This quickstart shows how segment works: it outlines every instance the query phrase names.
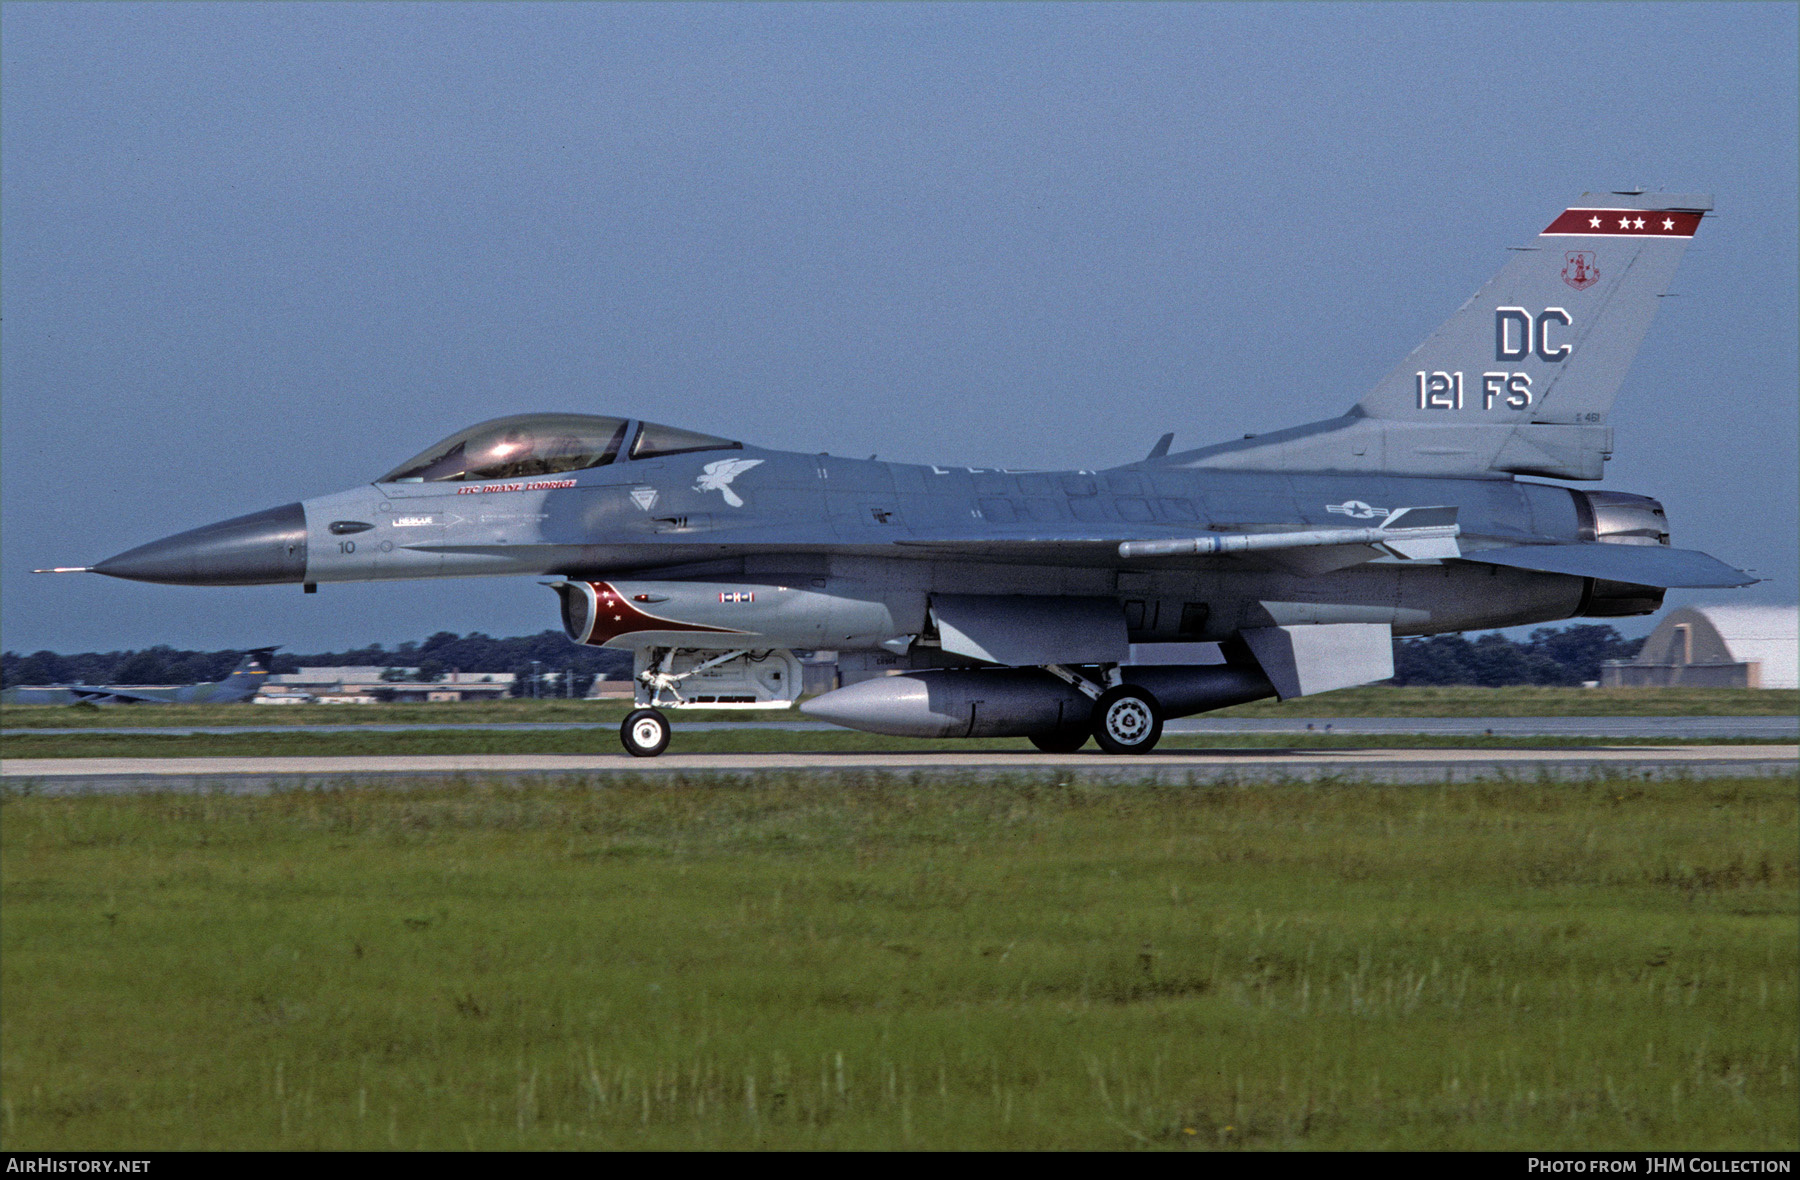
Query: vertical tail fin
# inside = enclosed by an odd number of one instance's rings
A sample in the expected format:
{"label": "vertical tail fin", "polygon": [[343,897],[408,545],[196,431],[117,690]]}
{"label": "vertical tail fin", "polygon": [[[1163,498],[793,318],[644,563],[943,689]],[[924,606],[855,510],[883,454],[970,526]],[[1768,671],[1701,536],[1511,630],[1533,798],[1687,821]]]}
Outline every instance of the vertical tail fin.
{"label": "vertical tail fin", "polygon": [[280,645],[251,649],[246,649],[236,670],[247,672],[258,672],[266,675],[270,672],[273,653],[280,649]]}
{"label": "vertical tail fin", "polygon": [[1712,200],[1703,194],[1588,194],[1552,221],[1532,245],[1520,249],[1509,264],[1358,403],[1365,416],[1387,420],[1471,423],[1602,425],[1680,259]]}
{"label": "vertical tail fin", "polygon": [[272,672],[272,655],[279,647],[265,647],[253,649],[247,649],[236,667],[227,678],[208,689],[201,685],[206,694],[203,698],[210,703],[227,703],[248,700],[254,696]]}
{"label": "vertical tail fin", "polygon": [[1473,477],[1514,474],[1597,480],[1612,449],[1608,412],[1685,249],[1713,202],[1707,194],[1634,193],[1584,194],[1389,374],[1343,417],[1209,447],[1167,460],[1185,466],[1272,470],[1310,469]]}

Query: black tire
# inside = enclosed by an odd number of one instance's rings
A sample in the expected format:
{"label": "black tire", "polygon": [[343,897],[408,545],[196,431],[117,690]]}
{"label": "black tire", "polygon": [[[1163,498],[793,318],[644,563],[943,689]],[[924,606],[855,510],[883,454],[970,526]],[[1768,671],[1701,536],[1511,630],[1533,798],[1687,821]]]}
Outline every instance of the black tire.
{"label": "black tire", "polygon": [[1150,752],[1160,739],[1163,726],[1163,716],[1159,705],[1152,695],[1144,689],[1129,685],[1120,685],[1109,690],[1096,701],[1092,714],[1093,736],[1103,750],[1112,754],[1142,754]]}
{"label": "black tire", "polygon": [[1068,729],[1028,735],[1030,742],[1039,750],[1046,753],[1070,753],[1078,751],[1085,745],[1091,736],[1086,730],[1076,729]]}
{"label": "black tire", "polygon": [[656,709],[640,709],[632,712],[624,719],[620,729],[621,741],[628,753],[636,757],[654,757],[660,755],[668,745],[673,731],[666,716]]}

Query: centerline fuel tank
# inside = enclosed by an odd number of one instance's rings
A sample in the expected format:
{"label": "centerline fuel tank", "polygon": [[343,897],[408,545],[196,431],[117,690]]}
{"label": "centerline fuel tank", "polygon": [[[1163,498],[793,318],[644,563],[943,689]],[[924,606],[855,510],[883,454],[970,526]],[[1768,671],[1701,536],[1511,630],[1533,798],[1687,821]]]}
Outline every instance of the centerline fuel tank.
{"label": "centerline fuel tank", "polygon": [[[799,705],[801,712],[849,728],[896,736],[921,737],[1002,737],[1044,734],[1087,725],[1094,701],[1043,669],[998,669],[936,670],[873,678],[814,698]],[[1236,664],[1130,667],[1122,669],[1124,683],[1147,689],[1155,698],[1163,717],[1178,717],[1275,695],[1275,688],[1258,667]]]}

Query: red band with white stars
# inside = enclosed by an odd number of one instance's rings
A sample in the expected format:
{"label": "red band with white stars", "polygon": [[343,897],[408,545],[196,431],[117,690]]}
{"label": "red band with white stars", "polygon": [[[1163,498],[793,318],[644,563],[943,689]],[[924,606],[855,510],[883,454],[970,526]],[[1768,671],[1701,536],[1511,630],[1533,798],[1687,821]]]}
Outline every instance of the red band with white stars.
{"label": "red band with white stars", "polygon": [[1568,209],[1544,231],[1543,235],[1692,237],[1704,215],[1698,211],[1664,211],[1609,209]]}

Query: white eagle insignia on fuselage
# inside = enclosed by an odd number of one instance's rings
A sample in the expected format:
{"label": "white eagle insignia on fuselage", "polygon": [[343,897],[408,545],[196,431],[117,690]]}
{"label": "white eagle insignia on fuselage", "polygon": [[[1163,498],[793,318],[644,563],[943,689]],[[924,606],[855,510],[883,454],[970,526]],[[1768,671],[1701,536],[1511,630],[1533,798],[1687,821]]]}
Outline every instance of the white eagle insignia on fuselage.
{"label": "white eagle insignia on fuselage", "polygon": [[708,463],[703,468],[693,490],[702,492],[715,490],[720,492],[728,505],[738,509],[744,506],[744,500],[729,487],[736,477],[763,462],[759,459],[733,459]]}

